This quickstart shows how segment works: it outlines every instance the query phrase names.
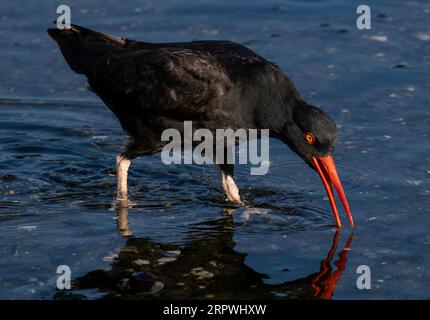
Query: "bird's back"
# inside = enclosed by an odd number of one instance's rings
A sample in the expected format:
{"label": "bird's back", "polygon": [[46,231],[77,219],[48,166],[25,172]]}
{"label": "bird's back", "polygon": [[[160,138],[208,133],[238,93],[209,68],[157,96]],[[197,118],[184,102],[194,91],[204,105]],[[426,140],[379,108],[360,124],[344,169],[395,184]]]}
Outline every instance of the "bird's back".
{"label": "bird's back", "polygon": [[181,129],[184,120],[192,120],[195,128],[202,127],[210,129],[229,127],[234,128],[239,127],[246,128],[255,127],[255,107],[261,98],[265,98],[268,91],[284,82],[292,97],[299,96],[293,85],[282,73],[278,67],[241,44],[228,41],[199,41],[175,43],[150,43],[117,38],[81,27],[72,24],[71,29],[58,30],[52,28],[47,32],[56,40],[67,62],[74,71],[86,75],[91,88],[117,116],[123,128],[137,141],[153,136],[153,144],[160,140],[159,135],[165,129],[170,127]]}

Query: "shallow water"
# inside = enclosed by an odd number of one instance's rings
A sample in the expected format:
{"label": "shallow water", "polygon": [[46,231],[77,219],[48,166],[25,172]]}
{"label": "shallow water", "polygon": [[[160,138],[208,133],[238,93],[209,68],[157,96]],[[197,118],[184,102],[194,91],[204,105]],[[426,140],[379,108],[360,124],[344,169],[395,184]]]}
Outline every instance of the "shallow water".
{"label": "shallow water", "polygon": [[[242,0],[223,2],[210,0],[201,2],[179,1],[129,1],[119,4],[113,1],[73,1],[72,22],[115,34],[150,41],[183,41],[195,39],[228,39],[245,43],[257,52],[280,64],[309,102],[323,106],[340,127],[340,142],[336,150],[336,162],[357,224],[353,236],[344,218],[344,228],[337,234],[326,194],[318,177],[282,143],[271,139],[271,169],[266,176],[250,176],[247,166],[237,167],[237,181],[244,197],[252,205],[248,208],[230,208],[223,203],[216,169],[208,166],[164,166],[157,155],[134,160],[130,173],[130,202],[127,208],[114,203],[115,184],[114,157],[126,140],[115,118],[86,87],[85,79],[70,71],[55,45],[44,31],[55,17],[56,1],[33,2],[18,6],[12,1],[1,1],[0,8],[0,56],[2,63],[0,80],[0,299],[44,299],[120,297],[133,298],[327,298],[342,299],[429,298],[430,278],[430,180],[429,145],[430,4],[425,1],[379,1],[373,6],[372,30],[360,31],[355,28],[357,1],[262,1],[257,4]],[[69,265],[72,271],[72,291],[56,290],[58,265]],[[358,290],[356,268],[367,264],[372,270],[372,290]]]}

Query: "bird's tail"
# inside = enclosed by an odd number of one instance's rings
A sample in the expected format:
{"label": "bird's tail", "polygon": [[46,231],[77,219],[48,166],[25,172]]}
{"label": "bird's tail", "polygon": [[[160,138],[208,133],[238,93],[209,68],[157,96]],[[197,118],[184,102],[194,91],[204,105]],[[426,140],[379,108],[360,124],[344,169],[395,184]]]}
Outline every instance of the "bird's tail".
{"label": "bird's tail", "polygon": [[48,34],[55,40],[61,49],[62,53],[72,70],[83,75],[88,72],[100,56],[105,54],[114,47],[121,47],[125,45],[126,41],[120,38],[115,37],[72,24],[70,28],[60,29],[51,28],[47,30]]}

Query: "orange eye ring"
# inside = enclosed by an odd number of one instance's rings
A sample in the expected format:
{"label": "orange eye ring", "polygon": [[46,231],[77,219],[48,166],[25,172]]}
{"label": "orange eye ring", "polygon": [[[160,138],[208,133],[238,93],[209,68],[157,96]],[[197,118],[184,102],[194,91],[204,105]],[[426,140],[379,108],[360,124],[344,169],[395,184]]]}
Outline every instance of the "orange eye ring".
{"label": "orange eye ring", "polygon": [[304,137],[306,141],[309,145],[311,145],[315,144],[316,140],[314,135],[312,133],[308,132],[307,131],[304,135]]}

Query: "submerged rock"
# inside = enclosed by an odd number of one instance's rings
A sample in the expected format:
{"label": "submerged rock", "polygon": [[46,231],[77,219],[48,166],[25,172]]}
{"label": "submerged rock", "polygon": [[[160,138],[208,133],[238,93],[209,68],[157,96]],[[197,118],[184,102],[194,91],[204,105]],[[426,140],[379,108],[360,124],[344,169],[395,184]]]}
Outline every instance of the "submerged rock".
{"label": "submerged rock", "polygon": [[10,182],[18,179],[17,178],[17,177],[11,174],[5,174],[1,176],[0,179],[3,182]]}
{"label": "submerged rock", "polygon": [[201,267],[197,267],[195,268],[194,268],[189,272],[193,275],[197,277],[197,281],[198,280],[208,279],[214,277],[214,274],[211,272],[206,270]]}

